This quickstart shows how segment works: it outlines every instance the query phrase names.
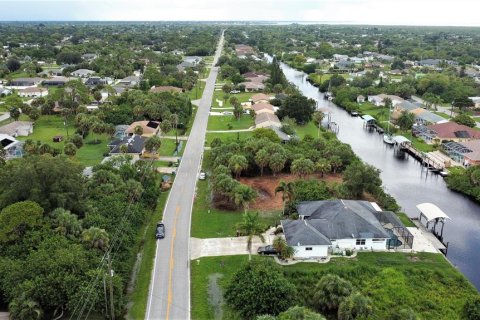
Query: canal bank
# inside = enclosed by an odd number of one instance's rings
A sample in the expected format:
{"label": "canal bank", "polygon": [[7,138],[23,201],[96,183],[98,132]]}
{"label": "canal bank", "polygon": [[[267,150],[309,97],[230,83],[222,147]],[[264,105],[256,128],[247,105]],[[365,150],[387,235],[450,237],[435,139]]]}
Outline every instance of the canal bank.
{"label": "canal bank", "polygon": [[354,152],[363,160],[381,170],[381,175],[386,191],[395,197],[402,209],[411,217],[418,217],[419,213],[416,205],[421,203],[428,202],[434,203],[449,215],[453,219],[445,224],[444,241],[449,243],[448,259],[480,290],[480,273],[477,268],[480,263],[480,256],[477,252],[476,244],[480,242],[480,206],[466,197],[448,189],[442,177],[428,172],[412,157],[398,158],[394,156],[393,149],[383,142],[383,136],[373,132],[369,132],[364,129],[362,119],[350,116],[347,112],[329,101],[323,99],[323,94],[307,81],[307,75],[292,68],[281,62],[281,67],[288,80],[296,85],[304,95],[317,101],[319,108],[326,109],[331,113],[332,120],[338,124],[338,138],[343,142],[350,144]]}

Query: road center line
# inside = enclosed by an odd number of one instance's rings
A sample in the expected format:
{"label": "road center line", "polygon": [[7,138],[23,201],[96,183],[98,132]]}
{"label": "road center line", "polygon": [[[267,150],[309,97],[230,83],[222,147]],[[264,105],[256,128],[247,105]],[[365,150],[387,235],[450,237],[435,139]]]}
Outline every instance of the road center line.
{"label": "road center line", "polygon": [[173,226],[173,230],[172,234],[170,251],[169,270],[168,291],[166,318],[166,320],[170,319],[169,318],[170,310],[172,302],[172,276],[174,265],[174,245],[176,234],[176,226],[177,222],[178,214],[180,210],[180,206],[177,206],[176,208],[174,225]]}

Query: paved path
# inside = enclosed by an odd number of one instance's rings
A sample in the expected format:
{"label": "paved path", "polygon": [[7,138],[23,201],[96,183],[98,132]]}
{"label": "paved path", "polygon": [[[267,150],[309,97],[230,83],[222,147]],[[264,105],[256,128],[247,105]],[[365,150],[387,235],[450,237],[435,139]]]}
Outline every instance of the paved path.
{"label": "paved path", "polygon": [[[190,249],[189,245],[191,216],[197,178],[200,168],[210,107],[214,91],[214,87],[218,72],[218,67],[213,67],[206,82],[206,86],[199,104],[198,110],[184,154],[163,212],[163,219],[166,229],[166,238],[157,241],[156,253],[150,286],[146,314],[146,319],[190,319]],[[223,45],[224,37],[222,33],[214,58],[214,66],[220,55]]]}
{"label": "paved path", "polygon": [[[177,138],[174,136],[159,136],[163,139],[167,139],[174,140]],[[178,136],[178,140],[188,140],[188,136]]]}
{"label": "paved path", "polygon": [[207,130],[207,133],[228,133],[243,132],[247,132],[255,130],[255,128],[253,127],[251,127],[247,129],[228,130]]}
{"label": "paved path", "polygon": [[160,161],[163,161],[174,162],[178,161],[181,157],[175,156],[161,156],[157,159]]}

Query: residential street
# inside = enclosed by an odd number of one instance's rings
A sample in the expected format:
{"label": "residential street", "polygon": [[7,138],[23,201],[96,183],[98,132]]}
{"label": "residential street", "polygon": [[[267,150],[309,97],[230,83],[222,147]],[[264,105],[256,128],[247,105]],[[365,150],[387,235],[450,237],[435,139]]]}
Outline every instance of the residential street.
{"label": "residential street", "polygon": [[[166,228],[166,238],[157,241],[156,254],[150,287],[146,315],[146,319],[190,319],[190,249],[189,245],[191,216],[196,184],[200,168],[210,107],[214,91],[214,87],[218,72],[218,67],[213,67],[207,80],[203,95],[201,99],[194,123],[172,188],[164,210],[163,220]],[[223,45],[223,33],[218,44],[213,63],[215,65],[220,55]]]}

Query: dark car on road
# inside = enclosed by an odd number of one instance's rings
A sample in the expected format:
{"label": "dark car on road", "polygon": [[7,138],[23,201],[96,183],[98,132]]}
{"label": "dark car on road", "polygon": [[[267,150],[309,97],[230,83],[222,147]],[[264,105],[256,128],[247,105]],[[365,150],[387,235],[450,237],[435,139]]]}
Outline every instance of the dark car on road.
{"label": "dark car on road", "polygon": [[263,255],[274,255],[278,254],[278,252],[272,245],[268,245],[266,246],[260,247],[257,249],[257,253]]}
{"label": "dark car on road", "polygon": [[165,238],[165,227],[163,223],[162,222],[158,222],[156,228],[156,233],[155,235],[156,239],[161,239]]}

